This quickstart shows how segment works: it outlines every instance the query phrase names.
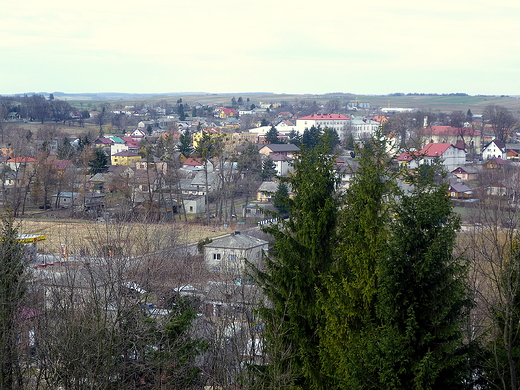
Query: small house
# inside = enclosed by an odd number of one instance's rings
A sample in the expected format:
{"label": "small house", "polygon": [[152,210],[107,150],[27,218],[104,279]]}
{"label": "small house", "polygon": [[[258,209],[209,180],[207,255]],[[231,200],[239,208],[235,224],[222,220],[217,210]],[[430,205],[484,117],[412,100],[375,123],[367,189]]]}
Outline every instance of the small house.
{"label": "small house", "polygon": [[237,231],[229,236],[217,239],[210,243],[204,246],[204,257],[205,263],[210,271],[233,274],[242,274],[246,266],[246,261],[255,264],[259,264],[263,257],[264,252],[268,250],[268,242],[258,238]]}

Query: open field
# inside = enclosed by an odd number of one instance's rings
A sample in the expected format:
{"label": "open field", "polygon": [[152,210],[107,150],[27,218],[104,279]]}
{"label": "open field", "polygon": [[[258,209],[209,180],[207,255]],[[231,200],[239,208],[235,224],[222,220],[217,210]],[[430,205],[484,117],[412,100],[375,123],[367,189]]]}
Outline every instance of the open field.
{"label": "open field", "polygon": [[73,96],[68,101],[73,105],[84,108],[98,106],[102,103],[107,103],[124,105],[132,105],[140,101],[157,102],[164,100],[171,104],[175,104],[178,99],[182,98],[183,103],[192,104],[196,103],[229,106],[233,97],[237,98],[241,96],[245,100],[249,98],[249,104],[253,103],[257,105],[261,102],[270,103],[293,102],[305,100],[314,101],[323,103],[329,100],[336,100],[370,102],[372,108],[398,107],[419,109],[436,112],[450,112],[456,110],[466,111],[470,109],[475,114],[481,114],[487,104],[497,104],[502,105],[516,113],[520,113],[520,98],[507,96],[486,96],[482,95],[472,96],[444,95],[369,95],[346,93],[316,94],[284,94],[260,93],[213,94],[162,95],[150,96],[139,98],[135,97],[130,99],[121,98],[114,100],[74,100]]}
{"label": "open field", "polygon": [[207,226],[192,223],[188,224],[179,222],[150,224],[140,223],[104,223],[69,219],[65,220],[49,219],[36,220],[23,218],[19,222],[19,232],[26,234],[39,234],[47,236],[46,240],[38,244],[39,251],[50,253],[60,253],[61,244],[65,244],[73,252],[87,248],[91,251],[103,245],[118,245],[127,247],[131,253],[138,254],[147,250],[160,250],[162,245],[170,245],[173,241],[179,245],[195,243],[207,237],[213,238],[233,231],[232,227],[225,229],[223,227]]}

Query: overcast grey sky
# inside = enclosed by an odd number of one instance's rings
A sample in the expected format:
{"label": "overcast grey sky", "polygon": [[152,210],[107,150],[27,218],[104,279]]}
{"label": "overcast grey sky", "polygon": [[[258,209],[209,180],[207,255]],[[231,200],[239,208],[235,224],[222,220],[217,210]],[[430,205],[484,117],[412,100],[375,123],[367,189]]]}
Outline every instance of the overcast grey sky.
{"label": "overcast grey sky", "polygon": [[154,93],[198,91],[215,93],[240,92],[310,93],[349,92],[359,94],[382,94],[398,92],[493,94],[520,95],[520,2],[512,0],[440,0],[425,2],[414,0],[370,1],[365,0],[349,1],[325,0],[308,2],[292,0],[239,1],[235,0],[158,0],[136,1],[93,0],[80,2],[67,0],[20,0],[0,13],[0,94],[31,92],[109,92]]}

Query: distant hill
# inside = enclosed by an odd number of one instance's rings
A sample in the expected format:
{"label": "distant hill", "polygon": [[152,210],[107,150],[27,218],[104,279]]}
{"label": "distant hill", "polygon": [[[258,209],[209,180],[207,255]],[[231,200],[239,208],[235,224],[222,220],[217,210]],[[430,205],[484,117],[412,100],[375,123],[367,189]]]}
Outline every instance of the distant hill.
{"label": "distant hill", "polygon": [[[319,104],[332,100],[368,102],[372,109],[389,107],[412,108],[435,112],[448,112],[459,110],[466,112],[469,108],[475,114],[481,114],[484,108],[490,104],[496,104],[504,106],[516,114],[520,114],[520,100],[519,96],[468,95],[464,93],[446,94],[427,94],[419,93],[409,94],[397,93],[386,95],[369,95],[339,92],[320,94],[277,94],[269,92],[248,92],[226,93],[192,92],[150,93],[122,93],[114,92],[80,93],[52,92],[55,98],[63,99],[82,106],[86,103],[94,105],[104,102],[115,102],[123,104],[130,104],[144,100],[151,102],[165,100],[175,103],[181,97],[184,103],[192,104],[196,103],[220,105],[230,105],[232,97],[239,97],[248,98],[251,103],[257,104],[261,102],[267,103],[286,102],[294,102],[300,100],[308,100],[315,101]],[[50,93],[38,92],[47,96]]]}

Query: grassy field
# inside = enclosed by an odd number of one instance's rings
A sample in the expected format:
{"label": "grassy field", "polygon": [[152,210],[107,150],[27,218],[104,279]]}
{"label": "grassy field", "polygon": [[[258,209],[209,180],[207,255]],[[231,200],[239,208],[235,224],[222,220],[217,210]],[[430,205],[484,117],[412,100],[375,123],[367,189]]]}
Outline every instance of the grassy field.
{"label": "grassy field", "polygon": [[175,104],[180,97],[184,103],[192,104],[196,103],[229,106],[233,97],[241,97],[245,100],[249,98],[249,104],[253,103],[257,105],[261,102],[270,103],[293,102],[307,100],[322,103],[332,99],[338,99],[346,101],[358,100],[362,102],[370,102],[372,108],[396,107],[415,108],[437,112],[450,112],[454,110],[461,110],[466,111],[470,109],[475,114],[481,114],[484,107],[490,104],[497,104],[502,105],[516,113],[520,112],[520,101],[517,97],[501,96],[481,96],[431,95],[407,95],[403,96],[393,95],[369,95],[344,93],[314,95],[316,94],[289,94],[255,93],[245,94],[238,93],[234,94],[198,94],[174,95],[170,96],[164,95],[151,96],[140,98],[109,100],[76,100],[72,98],[68,101],[75,106],[83,108],[96,107],[107,102],[123,106],[132,105],[139,101],[156,102],[164,100],[171,104]]}
{"label": "grassy field", "polygon": [[40,234],[46,236],[46,240],[38,244],[38,250],[49,253],[60,253],[61,244],[65,244],[74,252],[87,248],[92,251],[101,246],[115,244],[129,248],[129,252],[133,254],[149,251],[158,250],[174,241],[179,245],[195,243],[207,237],[213,238],[233,231],[233,227],[225,228],[221,226],[205,226],[200,224],[179,222],[150,224],[140,223],[104,223],[71,219],[33,218],[24,218],[19,220],[19,232],[26,234]]}

